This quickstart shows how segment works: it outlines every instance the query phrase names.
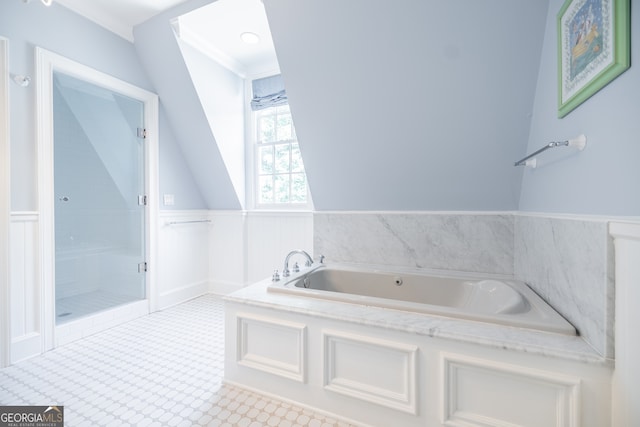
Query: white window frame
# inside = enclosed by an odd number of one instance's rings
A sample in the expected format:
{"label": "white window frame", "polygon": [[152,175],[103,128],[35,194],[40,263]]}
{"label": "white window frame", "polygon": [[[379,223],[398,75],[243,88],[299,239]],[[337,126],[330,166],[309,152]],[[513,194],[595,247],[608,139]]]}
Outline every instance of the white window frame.
{"label": "white window frame", "polygon": [[[263,77],[267,77],[278,73],[277,71],[249,77],[245,80],[245,128],[246,154],[245,158],[246,180],[246,205],[249,210],[288,211],[313,211],[313,206],[305,168],[305,178],[307,181],[307,199],[306,203],[278,203],[266,204],[258,202],[259,176],[257,172],[258,168],[258,153],[259,145],[256,140],[257,132],[257,128],[256,113],[251,109],[250,102],[252,98],[252,81]],[[296,142],[298,142],[296,134]]]}

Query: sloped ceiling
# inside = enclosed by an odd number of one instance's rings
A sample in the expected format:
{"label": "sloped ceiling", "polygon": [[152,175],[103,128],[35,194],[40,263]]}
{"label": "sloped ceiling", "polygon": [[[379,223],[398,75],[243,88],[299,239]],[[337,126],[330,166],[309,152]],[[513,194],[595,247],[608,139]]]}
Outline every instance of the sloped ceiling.
{"label": "sloped ceiling", "polygon": [[209,4],[212,0],[191,0],[156,16],[134,28],[135,46],[141,61],[158,94],[193,176],[209,209],[241,209],[242,204],[236,193],[205,113],[176,39],[171,23],[173,19],[196,8]]}
{"label": "sloped ceiling", "polygon": [[[517,210],[523,169],[512,166],[526,152],[548,4],[547,0],[348,0],[263,0],[293,114],[316,210]],[[171,19],[212,2],[205,0],[191,0],[134,28],[136,49],[160,97],[209,209],[236,209],[242,207],[201,106],[169,24]]]}
{"label": "sloped ceiling", "polygon": [[512,165],[525,152],[531,118],[548,2],[539,0],[388,0],[265,0],[265,7],[298,134],[315,208],[321,210],[517,210],[522,171]]}
{"label": "sloped ceiling", "polygon": [[[243,77],[255,75],[265,75],[278,73],[278,64],[262,0],[218,0],[179,17],[179,35],[181,39],[195,47],[238,75]],[[259,36],[259,40],[256,44],[243,42],[240,35],[245,32],[250,32]]]}
{"label": "sloped ceiling", "polygon": [[133,42],[133,37],[132,28],[137,25],[147,20],[153,16],[163,11],[185,2],[186,0],[93,0],[89,1],[85,0],[56,0],[54,1],[82,15],[100,25],[112,31],[122,37]]}

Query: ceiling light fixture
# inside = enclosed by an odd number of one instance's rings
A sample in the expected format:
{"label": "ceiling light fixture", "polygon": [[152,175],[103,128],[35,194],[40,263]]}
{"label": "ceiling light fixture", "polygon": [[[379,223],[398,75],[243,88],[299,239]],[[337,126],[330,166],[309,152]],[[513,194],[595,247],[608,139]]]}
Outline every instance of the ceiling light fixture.
{"label": "ceiling light fixture", "polygon": [[260,42],[260,37],[256,34],[252,32],[243,32],[240,36],[241,39],[244,43],[249,44],[256,44]]}

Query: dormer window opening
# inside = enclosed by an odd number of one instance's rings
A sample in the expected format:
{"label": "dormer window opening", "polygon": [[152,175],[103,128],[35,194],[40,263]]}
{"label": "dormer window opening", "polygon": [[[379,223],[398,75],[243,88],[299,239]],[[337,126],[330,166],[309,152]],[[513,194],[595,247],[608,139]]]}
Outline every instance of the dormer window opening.
{"label": "dormer window opening", "polygon": [[275,209],[308,208],[310,200],[304,166],[296,133],[288,101],[281,76],[278,75],[252,81],[253,95],[251,104],[254,127],[254,193],[255,207],[262,209]]}

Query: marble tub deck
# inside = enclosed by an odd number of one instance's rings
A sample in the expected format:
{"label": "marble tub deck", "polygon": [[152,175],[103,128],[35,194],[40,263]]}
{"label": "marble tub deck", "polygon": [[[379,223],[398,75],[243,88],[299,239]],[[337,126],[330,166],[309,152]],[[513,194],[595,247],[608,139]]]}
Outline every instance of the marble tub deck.
{"label": "marble tub deck", "polygon": [[271,280],[265,280],[239,290],[224,297],[225,301],[318,317],[432,337],[477,344],[490,347],[569,360],[584,363],[613,366],[613,361],[602,356],[595,350],[580,336],[571,336],[467,320],[411,313],[397,310],[312,298],[308,298],[267,291]]}

